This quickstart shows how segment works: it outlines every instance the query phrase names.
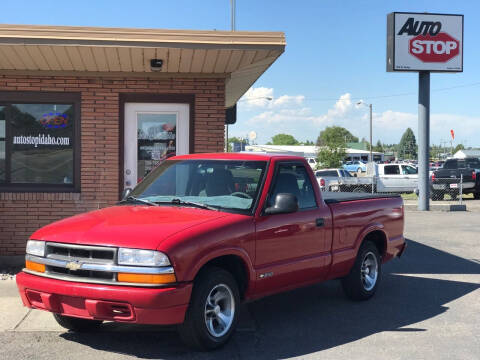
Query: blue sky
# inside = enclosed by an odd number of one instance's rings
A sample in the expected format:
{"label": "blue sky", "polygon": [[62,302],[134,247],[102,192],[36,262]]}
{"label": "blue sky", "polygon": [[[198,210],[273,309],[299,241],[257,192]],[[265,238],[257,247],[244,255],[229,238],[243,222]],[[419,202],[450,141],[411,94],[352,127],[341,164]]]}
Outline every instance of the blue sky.
{"label": "blue sky", "polygon": [[[417,132],[417,99],[418,81],[416,73],[389,73],[385,72],[386,15],[393,11],[453,13],[465,15],[464,73],[454,74],[431,74],[431,142],[437,144],[442,140],[449,140],[450,129],[455,129],[456,141],[480,147],[480,110],[478,105],[480,88],[480,29],[477,18],[480,11],[480,4],[476,1],[376,1],[306,0],[293,2],[284,0],[237,0],[236,24],[237,30],[266,31],[285,31],[287,42],[286,51],[277,61],[254,85],[247,96],[239,104],[238,123],[229,128],[232,135],[245,136],[251,129],[258,133],[257,143],[267,142],[277,132],[290,133],[300,140],[315,140],[321,130],[327,125],[342,125],[360,137],[368,137],[367,108],[354,106],[358,99],[373,103],[374,112],[374,143],[379,139],[387,143],[398,142],[407,125]],[[1,0],[0,23],[62,25],[135,27],[178,29],[208,29],[228,30],[230,26],[230,0],[127,1],[121,0],[84,0],[80,2],[48,0],[37,1]],[[273,96],[273,101],[257,100],[260,96]],[[380,96],[410,93],[410,95],[378,98]]]}

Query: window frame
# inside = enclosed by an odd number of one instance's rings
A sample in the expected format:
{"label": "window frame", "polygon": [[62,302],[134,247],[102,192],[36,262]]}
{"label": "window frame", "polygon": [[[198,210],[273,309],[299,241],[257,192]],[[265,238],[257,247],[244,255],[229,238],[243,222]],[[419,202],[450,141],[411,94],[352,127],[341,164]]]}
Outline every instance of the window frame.
{"label": "window frame", "polygon": [[5,151],[5,165],[6,183],[0,183],[0,193],[17,192],[34,193],[38,192],[51,193],[67,193],[80,192],[81,186],[80,182],[81,162],[81,93],[59,92],[36,92],[0,91],[0,107],[14,103],[21,104],[73,104],[75,116],[72,141],[73,143],[73,184],[68,184],[22,183],[11,183],[11,159],[13,140],[11,136],[11,127],[6,118],[5,140],[6,138]]}
{"label": "window frame", "polygon": [[[314,210],[319,208],[319,199],[314,187],[314,182],[304,163],[299,161],[276,161],[273,176],[273,181],[271,181],[263,206],[263,208],[261,212],[261,216],[273,216],[271,215],[266,215],[265,210],[268,206],[269,201],[272,195],[273,190],[276,185],[278,177],[278,173],[280,170],[280,166],[300,166],[304,168],[307,175],[310,180],[314,194],[315,206],[306,208],[298,208],[297,212],[309,211]],[[317,181],[315,176],[314,180]]]}

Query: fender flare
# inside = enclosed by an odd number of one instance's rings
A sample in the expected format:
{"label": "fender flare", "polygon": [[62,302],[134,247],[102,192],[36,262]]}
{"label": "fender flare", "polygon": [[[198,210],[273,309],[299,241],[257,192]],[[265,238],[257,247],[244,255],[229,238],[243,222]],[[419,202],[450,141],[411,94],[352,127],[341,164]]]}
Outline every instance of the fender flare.
{"label": "fender flare", "polygon": [[185,278],[186,281],[193,281],[196,276],[202,267],[210,261],[223,256],[236,256],[240,258],[244,263],[247,274],[247,278],[249,285],[253,283],[255,279],[255,271],[252,263],[248,254],[244,249],[236,247],[229,247],[223,248],[216,249],[204,256],[200,258],[195,261],[195,265],[186,273]]}
{"label": "fender flare", "polygon": [[386,251],[388,244],[388,237],[384,229],[384,225],[380,223],[371,223],[373,224],[369,224],[362,229],[356,239],[354,244],[355,252],[358,253],[358,251],[366,236],[371,233],[375,231],[379,231],[383,234],[385,239],[384,241],[384,245],[385,251]]}

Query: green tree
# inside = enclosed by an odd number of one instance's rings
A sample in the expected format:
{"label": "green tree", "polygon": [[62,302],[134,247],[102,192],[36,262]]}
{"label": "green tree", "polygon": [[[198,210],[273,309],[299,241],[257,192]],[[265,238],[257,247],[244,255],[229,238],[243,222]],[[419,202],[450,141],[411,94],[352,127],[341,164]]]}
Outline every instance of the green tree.
{"label": "green tree", "polygon": [[378,140],[376,144],[373,148],[373,151],[380,152],[384,152],[383,146],[380,140]]}
{"label": "green tree", "polygon": [[286,134],[281,133],[274,136],[272,138],[271,142],[270,142],[266,144],[273,145],[298,145],[299,143],[292,135]]}
{"label": "green tree", "polygon": [[321,132],[317,140],[317,145],[319,146],[319,150],[317,154],[317,162],[319,163],[319,167],[326,168],[333,168],[341,166],[342,161],[345,159],[346,153],[345,149],[346,145],[346,142],[354,138],[352,134],[342,127],[332,126],[334,127],[328,127]]}
{"label": "green tree", "polygon": [[343,138],[343,143],[352,142],[358,142],[358,137],[353,136],[348,130],[342,127],[336,126],[330,126],[332,127],[327,127],[322,131],[317,139],[317,146],[327,146],[327,143],[333,138]]}
{"label": "green tree", "polygon": [[245,143],[245,145],[248,145],[248,141],[247,139],[243,139],[236,137],[229,137],[228,142],[228,152],[232,152],[233,150],[233,143]]}
{"label": "green tree", "polygon": [[407,128],[401,138],[398,148],[399,157],[403,159],[417,159],[417,148],[416,139],[414,134],[411,128]]}
{"label": "green tree", "polygon": [[453,152],[454,154],[458,151],[461,150],[465,150],[465,148],[463,144],[458,144],[455,148]]}

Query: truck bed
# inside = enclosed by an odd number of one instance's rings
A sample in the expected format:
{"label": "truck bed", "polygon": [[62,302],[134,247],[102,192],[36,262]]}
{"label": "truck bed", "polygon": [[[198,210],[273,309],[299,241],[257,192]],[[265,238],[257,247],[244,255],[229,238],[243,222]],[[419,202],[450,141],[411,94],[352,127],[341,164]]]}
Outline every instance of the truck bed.
{"label": "truck bed", "polygon": [[376,194],[348,192],[322,192],[323,200],[328,204],[344,202],[360,200],[374,199],[389,198],[393,198],[400,197],[400,194]]}

